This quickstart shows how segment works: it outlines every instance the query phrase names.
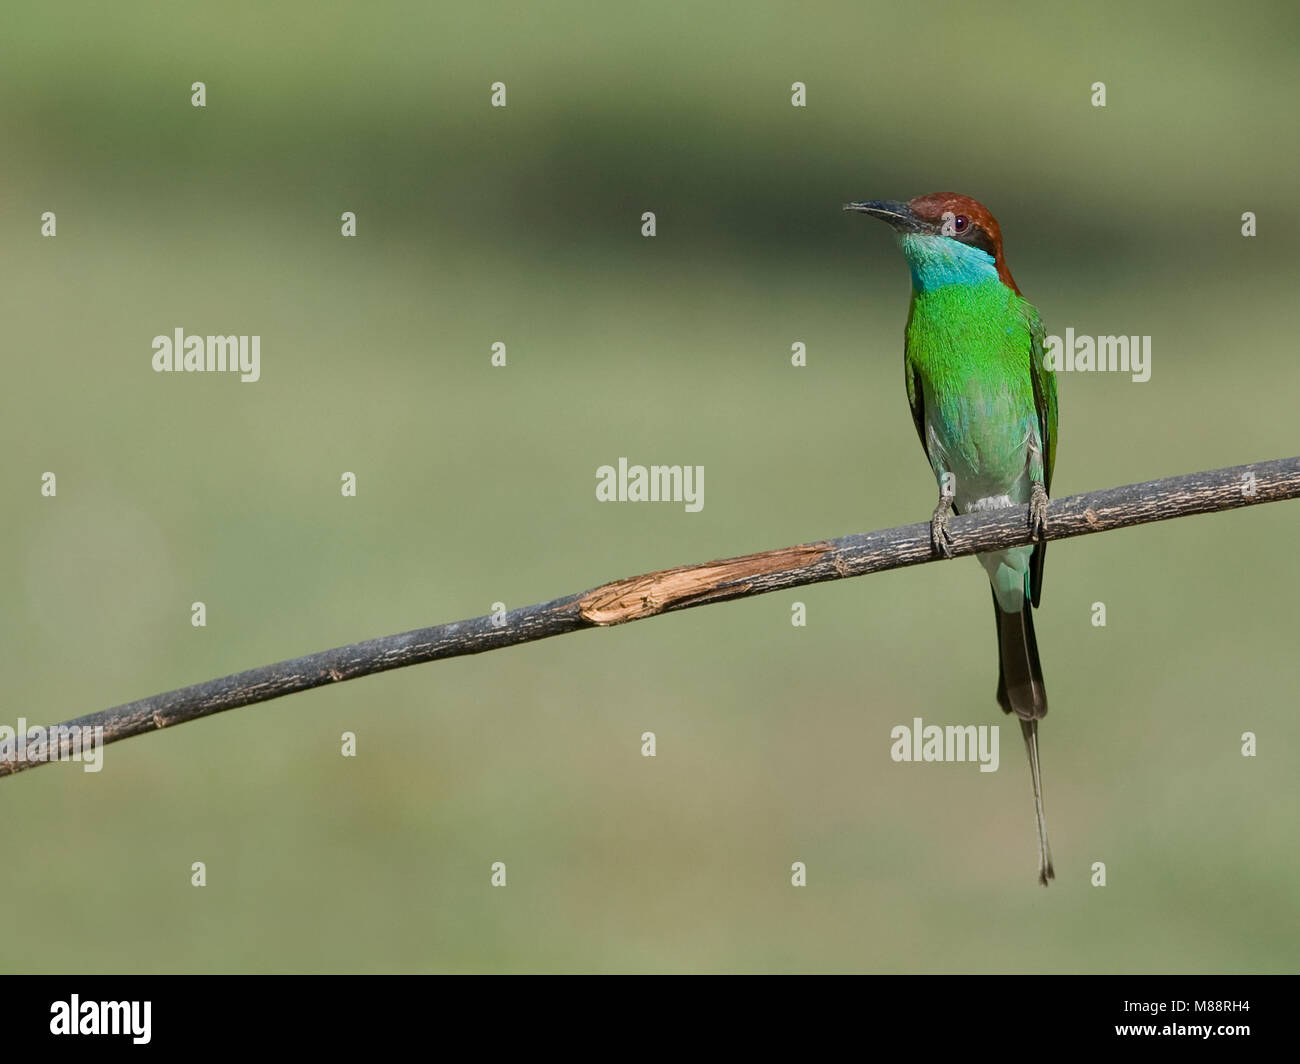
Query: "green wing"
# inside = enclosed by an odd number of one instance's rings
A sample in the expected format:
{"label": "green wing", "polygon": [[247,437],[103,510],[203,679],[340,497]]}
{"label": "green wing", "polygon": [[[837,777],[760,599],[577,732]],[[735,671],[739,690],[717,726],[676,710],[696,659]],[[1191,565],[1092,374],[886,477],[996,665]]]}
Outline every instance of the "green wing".
{"label": "green wing", "polygon": [[1040,433],[1044,448],[1044,485],[1050,494],[1054,465],[1058,418],[1058,404],[1055,374],[1044,366],[1044,351],[1045,329],[1035,308],[1027,302],[1023,305],[1030,336],[1030,369],[1034,400]]}
{"label": "green wing", "polygon": [[[1055,456],[1058,421],[1058,404],[1055,374],[1044,366],[1044,350],[1045,330],[1037,311],[1031,304],[1023,302],[1023,308],[1030,336],[1029,356],[1031,381],[1040,437],[1043,443],[1044,485],[1050,495]],[[1030,575],[1030,595],[1033,606],[1037,607],[1041,597],[1043,570],[1045,561],[1046,541],[1037,543],[1031,558]]]}
{"label": "green wing", "polygon": [[910,359],[905,356],[905,372],[907,395],[915,427],[923,449],[929,458],[925,426],[924,401],[923,387],[918,369]]}
{"label": "green wing", "polygon": [[915,300],[910,303],[907,323],[904,333],[905,342],[904,349],[904,362],[906,391],[916,432],[928,461],[929,455],[925,422],[924,399],[924,391],[919,368],[911,357],[910,344],[912,317],[915,310]]}

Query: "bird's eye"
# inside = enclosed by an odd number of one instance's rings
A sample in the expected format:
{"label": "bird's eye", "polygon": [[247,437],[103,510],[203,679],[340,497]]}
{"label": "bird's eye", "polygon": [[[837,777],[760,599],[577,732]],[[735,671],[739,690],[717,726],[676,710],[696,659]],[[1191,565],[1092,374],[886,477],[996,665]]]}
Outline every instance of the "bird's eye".
{"label": "bird's eye", "polygon": [[958,215],[954,220],[954,230],[959,233],[964,231],[967,228],[969,221],[967,217],[963,215]]}

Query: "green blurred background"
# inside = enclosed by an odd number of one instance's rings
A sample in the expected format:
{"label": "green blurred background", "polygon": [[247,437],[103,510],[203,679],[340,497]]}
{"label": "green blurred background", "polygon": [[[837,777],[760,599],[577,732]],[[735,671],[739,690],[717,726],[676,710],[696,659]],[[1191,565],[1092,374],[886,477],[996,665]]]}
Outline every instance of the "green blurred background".
{"label": "green blurred background", "polygon": [[[1296,6],[1227,6],[851,4],[123,4],[10,5],[0,46],[0,310],[4,311],[2,721],[54,722],[146,695],[342,643],[552,598],[641,571],[926,519],[936,492],[909,418],[901,370],[908,273],[885,228],[839,212],[841,201],[957,189],[982,199],[1001,220],[1012,271],[1053,332],[1151,334],[1153,376],[1062,375],[1056,495],[1297,453]],[[779,594],[346,683],[109,747],[99,776],[59,765],[0,781],[0,971],[1289,971],[1298,965],[1296,503],[1284,503],[1054,544],[1037,626],[1053,708],[1043,731],[1047,810],[1059,881],[1037,887],[1029,779],[1015,728],[1003,730],[1001,770],[891,762],[889,729],[902,722],[1001,724],[986,577],[969,559]],[[152,336],[185,330],[262,335],[262,381],[151,372]],[[705,465],[705,506],[597,504],[594,469],[617,460]],[[342,731],[358,733],[359,757],[339,756]],[[640,237],[641,211],[657,211],[658,237]],[[357,212],[359,236],[339,237],[342,211]],[[358,497],[339,496],[342,471],[359,474]],[[508,108],[488,107],[495,80],[508,84]],[[794,860],[808,863],[808,888],[789,886]],[[495,860],[508,863],[507,888],[488,887]],[[508,368],[488,365],[495,340],[508,343]],[[207,109],[190,107],[192,81],[207,83]],[[58,237],[38,235],[44,210],[57,212]],[[808,107],[790,107],[791,82],[807,83]],[[645,730],[658,734],[658,758],[638,755]],[[38,494],[45,470],[58,473],[57,499]],[[1259,757],[1240,756],[1244,730],[1258,733]],[[207,862],[208,887],[189,886],[193,861]],[[207,603],[208,627],[190,627],[192,601]],[[795,340],[808,344],[808,368],[789,366]],[[1108,886],[1089,886],[1092,861],[1107,863]],[[808,627],[791,627],[791,602],[807,603]],[[1258,213],[1258,237],[1239,234],[1245,210]],[[1092,82],[1106,82],[1108,107],[1090,106]]]}

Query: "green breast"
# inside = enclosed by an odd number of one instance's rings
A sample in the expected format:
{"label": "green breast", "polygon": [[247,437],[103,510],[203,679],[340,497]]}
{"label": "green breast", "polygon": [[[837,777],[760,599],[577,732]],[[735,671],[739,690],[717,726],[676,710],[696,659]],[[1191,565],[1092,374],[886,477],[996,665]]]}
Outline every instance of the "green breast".
{"label": "green breast", "polygon": [[1033,344],[1023,299],[997,279],[972,284],[949,284],[927,291],[915,291],[906,332],[906,358],[909,374],[919,377],[926,428],[938,443],[943,467],[957,475],[959,500],[1007,494],[1027,497],[1028,481],[1023,476],[1029,439],[1037,436],[1038,428],[1030,366]]}

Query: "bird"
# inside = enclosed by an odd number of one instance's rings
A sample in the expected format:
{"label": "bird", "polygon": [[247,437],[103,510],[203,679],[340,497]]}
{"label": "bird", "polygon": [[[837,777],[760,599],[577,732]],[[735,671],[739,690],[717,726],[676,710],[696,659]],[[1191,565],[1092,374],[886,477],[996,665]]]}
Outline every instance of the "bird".
{"label": "bird", "polygon": [[973,198],[955,193],[932,193],[905,201],[873,200],[845,203],[842,209],[880,219],[894,230],[912,275],[911,303],[905,331],[904,364],[906,390],[915,427],[941,491],[929,525],[932,550],[941,557],[950,557],[951,536],[946,527],[951,515],[1025,506],[1033,544],[976,555],[989,577],[996,619],[1000,671],[996,698],[1002,710],[1019,721],[1030,767],[1039,856],[1039,881],[1044,887],[1055,877],[1045,822],[1037,729],[1048,708],[1032,613],[1040,603],[1046,548],[1045,534],[1057,439],[1058,403],[1055,375],[1043,362],[1044,329],[1038,310],[1024,298],[1006,263],[1000,226],[989,210]]}

